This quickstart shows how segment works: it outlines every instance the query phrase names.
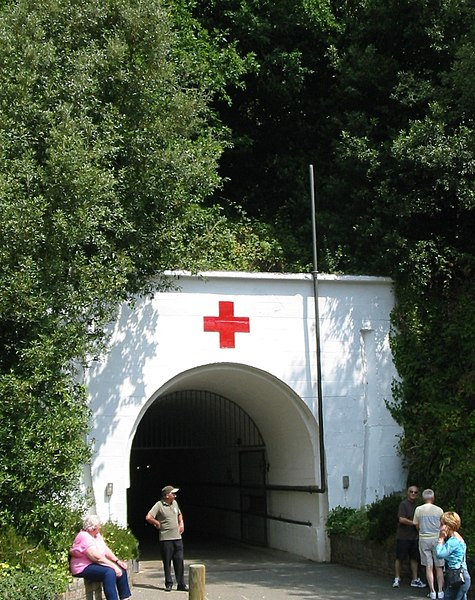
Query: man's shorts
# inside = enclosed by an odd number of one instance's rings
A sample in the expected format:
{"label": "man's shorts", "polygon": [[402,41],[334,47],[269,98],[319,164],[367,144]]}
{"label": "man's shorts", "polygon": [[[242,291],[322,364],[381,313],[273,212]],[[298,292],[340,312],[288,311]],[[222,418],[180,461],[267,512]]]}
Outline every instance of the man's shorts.
{"label": "man's shorts", "polygon": [[440,567],[444,566],[444,559],[437,559],[435,550],[437,545],[438,537],[430,538],[419,537],[419,549],[421,565],[426,566],[433,566]]}
{"label": "man's shorts", "polygon": [[419,561],[418,539],[413,540],[398,539],[396,541],[396,558],[400,560],[407,560],[407,559]]}

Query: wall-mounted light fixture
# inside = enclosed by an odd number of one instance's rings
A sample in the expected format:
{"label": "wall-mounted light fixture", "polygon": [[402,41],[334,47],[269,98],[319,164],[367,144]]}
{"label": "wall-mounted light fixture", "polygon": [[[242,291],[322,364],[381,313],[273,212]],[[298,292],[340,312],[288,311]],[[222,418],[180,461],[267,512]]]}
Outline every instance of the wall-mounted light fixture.
{"label": "wall-mounted light fixture", "polygon": [[110,499],[113,493],[113,484],[112,482],[108,482],[106,486],[105,493],[106,497]]}

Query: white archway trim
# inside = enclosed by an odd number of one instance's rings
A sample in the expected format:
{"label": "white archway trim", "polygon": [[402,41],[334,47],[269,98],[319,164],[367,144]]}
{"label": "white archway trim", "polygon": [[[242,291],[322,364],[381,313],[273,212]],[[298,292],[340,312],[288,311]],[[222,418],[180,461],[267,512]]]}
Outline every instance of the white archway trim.
{"label": "white archway trim", "polygon": [[[272,492],[268,498],[268,513],[279,517],[283,520],[270,520],[268,528],[269,546],[320,561],[328,560],[328,542],[325,530],[325,523],[328,510],[328,497],[326,493],[305,493],[292,488],[309,487],[321,488],[319,462],[318,424],[309,406],[316,405],[314,398],[301,399],[288,385],[269,373],[248,365],[226,362],[201,365],[178,374],[163,385],[149,398],[138,415],[129,439],[129,456],[137,427],[151,405],[162,397],[177,391],[198,390],[210,392],[223,396],[239,405],[255,423],[264,439],[268,464],[267,486],[282,486],[286,489]],[[307,522],[308,526],[296,523]]]}
{"label": "white archway trim", "polygon": [[173,392],[194,389],[212,392],[225,397],[239,405],[252,419],[258,427],[265,441],[269,466],[268,481],[269,485],[320,486],[318,465],[319,451],[317,421],[305,402],[286,384],[270,374],[247,365],[223,362],[202,365],[180,373],[163,385],[143,406],[130,433],[128,444],[128,452],[129,456],[137,427],[151,405],[159,398]]}

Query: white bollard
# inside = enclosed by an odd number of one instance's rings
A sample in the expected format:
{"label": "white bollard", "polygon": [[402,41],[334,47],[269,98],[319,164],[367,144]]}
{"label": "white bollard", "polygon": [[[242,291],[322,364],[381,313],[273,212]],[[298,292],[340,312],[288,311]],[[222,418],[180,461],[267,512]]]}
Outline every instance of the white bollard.
{"label": "white bollard", "polygon": [[205,600],[205,575],[206,569],[204,564],[189,564],[189,600]]}

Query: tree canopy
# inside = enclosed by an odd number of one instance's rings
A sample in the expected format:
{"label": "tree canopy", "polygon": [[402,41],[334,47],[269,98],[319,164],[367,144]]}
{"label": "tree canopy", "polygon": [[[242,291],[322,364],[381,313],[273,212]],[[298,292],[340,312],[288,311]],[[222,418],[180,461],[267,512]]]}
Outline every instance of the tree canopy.
{"label": "tree canopy", "polygon": [[208,2],[194,2],[195,14],[205,23],[226,30],[241,51],[255,54],[256,68],[245,75],[246,87],[231,92],[232,106],[218,106],[220,116],[233,132],[234,145],[225,150],[220,172],[229,180],[216,194],[222,201],[240,201],[252,215],[264,216],[284,248],[284,263],[290,268],[304,268],[311,260],[309,195],[307,181],[307,164],[314,164],[317,181],[317,211],[320,270],[391,275],[395,281],[398,304],[393,316],[392,346],[400,380],[394,384],[394,401],[389,406],[405,432],[400,444],[412,482],[436,488],[441,503],[461,510],[469,532],[475,524],[473,470],[466,466],[474,463],[475,360],[471,334],[475,326],[474,252],[475,148],[474,80],[475,6],[469,0],[362,0],[357,2],[309,1],[241,2],[226,0],[220,13],[211,9]]}
{"label": "tree canopy", "polygon": [[[0,214],[2,233],[0,240],[0,438],[0,524],[13,522],[31,534],[56,520],[54,506],[65,504],[75,486],[80,466],[89,457],[85,437],[89,417],[79,373],[105,344],[104,327],[114,316],[120,302],[151,291],[165,268],[209,266],[210,256],[225,263],[235,244],[245,249],[251,241],[243,269],[270,251],[254,233],[252,224],[225,222],[217,209],[204,206],[203,201],[220,183],[216,165],[229,137],[210,106],[215,96],[224,96],[225,83],[237,82],[246,65],[230,45],[226,48],[188,19],[187,28],[179,27],[158,0],[136,3],[123,0],[71,2],[66,0],[20,1],[3,4],[0,14]],[[198,244],[204,230],[213,224],[219,229],[221,244],[211,248]],[[45,504],[51,504],[51,515],[45,513]]]}
{"label": "tree canopy", "polygon": [[89,453],[83,439],[89,416],[77,372],[104,345],[104,325],[113,318],[119,302],[150,291],[165,268],[306,270],[312,257],[308,178],[308,164],[316,166],[320,270],[393,276],[399,302],[393,316],[393,350],[399,375],[390,409],[406,431],[400,443],[412,479],[438,489],[445,504],[464,510],[464,523],[475,525],[473,473],[466,464],[475,464],[475,362],[471,333],[475,329],[474,248],[475,8],[470,0],[358,0],[352,3],[333,0],[178,0],[110,1],[14,0],[1,4],[0,13],[0,330],[0,524],[37,513],[41,502],[69,496],[76,472]]}

